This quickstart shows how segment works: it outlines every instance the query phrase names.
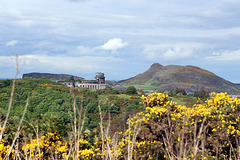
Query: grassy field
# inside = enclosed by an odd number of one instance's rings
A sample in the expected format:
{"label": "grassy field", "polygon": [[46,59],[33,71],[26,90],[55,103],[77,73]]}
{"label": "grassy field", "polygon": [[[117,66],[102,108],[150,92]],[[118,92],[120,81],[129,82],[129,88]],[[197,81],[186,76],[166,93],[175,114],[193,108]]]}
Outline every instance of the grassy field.
{"label": "grassy field", "polygon": [[117,94],[119,95],[113,94],[106,94],[102,95],[98,95],[99,99],[103,100],[107,100],[109,96],[110,97],[111,96],[115,96],[120,98],[129,99],[130,96],[126,94]]}

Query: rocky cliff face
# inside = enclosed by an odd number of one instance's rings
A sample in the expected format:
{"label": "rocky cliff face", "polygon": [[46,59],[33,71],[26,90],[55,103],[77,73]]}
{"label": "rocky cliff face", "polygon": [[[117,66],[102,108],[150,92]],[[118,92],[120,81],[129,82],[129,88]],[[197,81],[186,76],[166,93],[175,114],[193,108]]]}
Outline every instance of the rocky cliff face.
{"label": "rocky cliff face", "polygon": [[22,78],[27,78],[25,77],[34,78],[40,78],[44,77],[48,79],[57,79],[55,80],[63,79],[67,79],[72,76],[73,76],[73,78],[74,80],[79,79],[83,80],[83,78],[81,77],[71,75],[67,74],[59,74],[43,73],[26,73],[25,75],[24,73]]}
{"label": "rocky cliff face", "polygon": [[126,80],[119,81],[119,83],[127,85],[131,85],[146,86],[151,86],[151,88],[161,88],[167,90],[173,90],[177,88],[184,88],[188,92],[193,92],[197,90],[205,89],[211,92],[227,92],[231,94],[240,94],[240,84],[235,84],[223,79],[223,78],[219,77],[213,73],[198,67],[194,66],[187,66],[173,65],[163,66],[155,62],[148,70],[141,74],[136,75],[136,76]]}

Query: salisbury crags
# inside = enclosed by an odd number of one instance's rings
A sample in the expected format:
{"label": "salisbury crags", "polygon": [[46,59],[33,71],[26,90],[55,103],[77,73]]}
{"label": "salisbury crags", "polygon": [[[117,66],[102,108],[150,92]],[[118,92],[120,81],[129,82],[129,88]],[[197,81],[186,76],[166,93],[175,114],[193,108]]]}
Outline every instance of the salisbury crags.
{"label": "salisbury crags", "polygon": [[68,79],[69,77],[73,77],[73,79],[81,79],[81,80],[84,78],[80,77],[67,74],[59,74],[43,73],[26,73],[24,74],[23,74],[22,78],[27,78],[25,77],[34,78],[40,78],[44,77],[48,79],[59,79],[57,80],[62,79]]}

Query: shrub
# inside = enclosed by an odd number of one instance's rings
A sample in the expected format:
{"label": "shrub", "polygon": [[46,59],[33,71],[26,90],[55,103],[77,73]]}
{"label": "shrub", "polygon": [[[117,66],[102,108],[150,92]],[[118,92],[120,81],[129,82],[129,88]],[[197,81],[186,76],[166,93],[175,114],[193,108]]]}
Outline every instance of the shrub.
{"label": "shrub", "polygon": [[127,88],[125,92],[128,94],[137,94],[137,91],[135,87],[134,86],[131,86],[127,87]]}
{"label": "shrub", "polygon": [[[188,159],[232,159],[230,158],[239,159],[240,157],[240,122],[239,118],[240,106],[240,99],[230,97],[225,93],[212,93],[210,99],[207,100],[205,104],[196,104],[191,107],[182,106],[168,100],[168,95],[161,93],[154,93],[147,96],[148,97],[143,96],[143,103],[145,107],[145,112],[141,112],[139,113],[128,121],[129,125],[132,130],[127,130],[121,142],[121,147],[126,149],[128,147],[129,139],[131,139],[130,143],[134,143],[133,153],[132,156],[136,159],[146,159],[150,158],[155,159],[171,159],[174,157],[181,159],[187,158]],[[121,154],[126,156],[127,154],[123,148]],[[139,127],[139,132],[134,128],[138,125]]]}

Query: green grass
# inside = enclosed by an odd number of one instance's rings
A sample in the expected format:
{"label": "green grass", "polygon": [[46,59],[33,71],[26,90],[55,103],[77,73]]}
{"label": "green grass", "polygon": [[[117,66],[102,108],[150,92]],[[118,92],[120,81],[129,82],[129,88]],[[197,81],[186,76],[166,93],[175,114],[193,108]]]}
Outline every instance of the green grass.
{"label": "green grass", "polygon": [[102,100],[107,100],[109,96],[115,96],[120,98],[129,99],[130,95],[124,94],[105,94],[103,95],[98,95],[98,98]]}
{"label": "green grass", "polygon": [[172,101],[177,103],[179,105],[185,105],[185,102],[181,101],[181,98],[169,97]]}
{"label": "green grass", "polygon": [[162,90],[162,87],[158,86],[154,86],[149,83],[144,83],[146,84],[142,84],[128,85],[120,85],[123,87],[133,86],[137,89],[146,90]]}
{"label": "green grass", "polygon": [[143,85],[134,85],[135,88],[145,90],[162,90],[162,87],[158,86],[154,86],[150,84],[145,84]]}
{"label": "green grass", "polygon": [[120,94],[115,96],[119,96],[117,97],[122,98],[129,99],[130,95],[124,94]]}
{"label": "green grass", "polygon": [[106,94],[102,95],[98,95],[98,99],[105,100],[107,100],[109,95],[104,95]]}

